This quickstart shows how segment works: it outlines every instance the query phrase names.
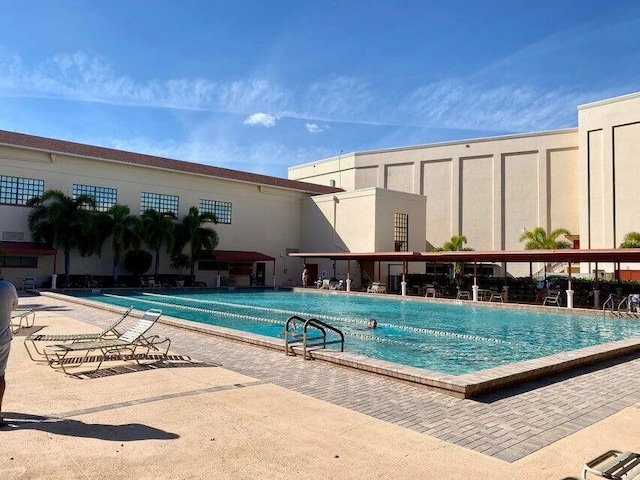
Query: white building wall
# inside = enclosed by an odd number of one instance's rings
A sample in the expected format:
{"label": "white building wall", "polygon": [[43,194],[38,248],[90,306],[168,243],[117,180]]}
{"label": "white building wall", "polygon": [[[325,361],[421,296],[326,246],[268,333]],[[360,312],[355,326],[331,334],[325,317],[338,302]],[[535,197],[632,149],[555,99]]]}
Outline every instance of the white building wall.
{"label": "white building wall", "polygon": [[[132,214],[139,215],[141,191],[174,195],[179,196],[179,219],[186,215],[191,206],[198,206],[200,199],[227,201],[232,203],[232,223],[212,225],[220,236],[219,250],[241,250],[258,251],[277,259],[290,248],[300,248],[301,200],[309,194],[291,190],[233,181],[180,172],[63,155],[51,155],[14,148],[2,147],[0,151],[0,166],[3,175],[45,180],[45,190],[58,189],[71,196],[73,183],[116,188],[118,192],[118,203],[129,205]],[[112,269],[112,254],[108,240],[103,246],[103,255],[84,258],[75,251],[71,263],[71,275],[87,274],[108,275]],[[1,230],[24,232],[25,241],[31,240],[27,225],[28,207],[0,205],[2,219]],[[162,251],[160,274],[176,273],[170,269],[169,255]],[[39,282],[44,281],[51,273],[50,266],[41,257],[41,267],[38,272]],[[217,272],[196,271],[197,277],[211,285]],[[58,255],[57,273],[62,273],[64,269],[64,259],[61,251]],[[273,271],[272,262],[266,264],[267,283],[270,284]],[[5,268],[3,273],[8,279],[12,274],[11,269]],[[277,282],[282,281],[280,269],[276,268]],[[120,273],[127,273],[121,264]]]}
{"label": "white building wall", "polygon": [[[578,156],[578,130],[571,129],[531,134],[506,136],[369,152],[354,153],[355,184],[361,186],[374,186],[427,196],[425,231],[426,248],[438,247],[455,235],[465,235],[469,242],[467,246],[479,250],[522,249],[523,245],[518,240],[524,229],[531,229],[540,226],[546,229],[562,227],[578,234],[580,205],[577,174]],[[335,158],[289,168],[289,179],[317,182],[314,171],[329,165],[336,169]],[[528,265],[509,265],[510,274],[528,275]]]}

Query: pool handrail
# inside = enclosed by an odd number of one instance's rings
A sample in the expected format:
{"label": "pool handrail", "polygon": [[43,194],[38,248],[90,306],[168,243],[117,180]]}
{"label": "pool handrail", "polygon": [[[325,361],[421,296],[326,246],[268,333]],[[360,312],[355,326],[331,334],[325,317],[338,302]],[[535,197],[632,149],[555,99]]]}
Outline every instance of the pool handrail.
{"label": "pool handrail", "polygon": [[[293,315],[286,320],[285,327],[285,352],[287,355],[294,354],[292,344],[297,343],[302,343],[303,351],[303,358],[310,358],[307,353],[309,347],[316,347],[320,346],[324,349],[328,345],[340,343],[342,353],[344,350],[344,334],[339,329],[319,320],[315,318],[310,318],[306,320],[298,315]],[[339,336],[339,339],[327,341],[327,330],[334,332]],[[313,335],[310,331],[310,329],[320,332],[320,335]],[[303,333],[297,333],[299,324]]]}

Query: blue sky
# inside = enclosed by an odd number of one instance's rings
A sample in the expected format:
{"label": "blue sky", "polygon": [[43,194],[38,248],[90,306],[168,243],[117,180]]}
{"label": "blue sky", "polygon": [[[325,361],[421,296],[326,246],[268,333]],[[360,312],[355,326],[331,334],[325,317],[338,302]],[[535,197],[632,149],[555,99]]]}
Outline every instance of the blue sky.
{"label": "blue sky", "polygon": [[636,0],[443,1],[287,0],[171,0],[30,0],[26,2],[0,0],[0,129],[116,148],[284,177],[289,166],[349,152],[577,126],[576,105],[640,91],[640,3]]}

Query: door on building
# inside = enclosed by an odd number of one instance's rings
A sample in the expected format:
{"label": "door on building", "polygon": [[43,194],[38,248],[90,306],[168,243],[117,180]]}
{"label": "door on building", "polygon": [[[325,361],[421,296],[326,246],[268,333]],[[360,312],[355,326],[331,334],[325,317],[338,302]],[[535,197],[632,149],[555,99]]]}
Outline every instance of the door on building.
{"label": "door on building", "polygon": [[306,263],[308,273],[309,277],[309,285],[313,286],[315,281],[318,279],[318,264],[314,264]]}
{"label": "door on building", "polygon": [[265,285],[266,268],[266,264],[263,262],[257,262],[256,265],[256,280],[255,278],[256,285],[263,286]]}

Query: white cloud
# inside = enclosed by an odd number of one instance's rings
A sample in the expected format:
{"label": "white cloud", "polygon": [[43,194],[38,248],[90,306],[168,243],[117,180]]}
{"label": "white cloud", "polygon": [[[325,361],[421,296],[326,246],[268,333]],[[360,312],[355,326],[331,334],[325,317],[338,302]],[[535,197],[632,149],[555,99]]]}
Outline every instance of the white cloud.
{"label": "white cloud", "polygon": [[146,138],[139,137],[128,139],[106,139],[84,138],[79,141],[129,151],[194,162],[226,168],[286,178],[287,174],[287,169],[291,164],[291,159],[296,159],[296,163],[303,163],[330,156],[334,153],[325,148],[305,147],[294,147],[273,141],[242,144],[227,140],[200,141],[197,133],[194,138],[184,142],[170,140],[161,142]]}
{"label": "white cloud", "polygon": [[327,126],[322,127],[315,123],[305,123],[305,126],[308,132],[313,133],[319,133],[325,130]]}
{"label": "white cloud", "polygon": [[263,126],[268,128],[272,127],[276,125],[276,118],[272,115],[264,113],[256,113],[249,116],[243,123],[246,125],[252,125]]}

